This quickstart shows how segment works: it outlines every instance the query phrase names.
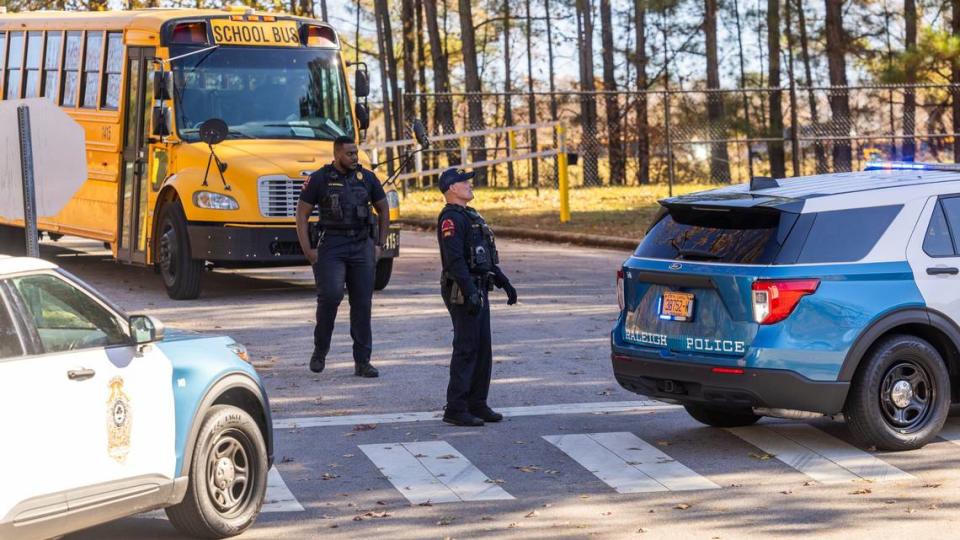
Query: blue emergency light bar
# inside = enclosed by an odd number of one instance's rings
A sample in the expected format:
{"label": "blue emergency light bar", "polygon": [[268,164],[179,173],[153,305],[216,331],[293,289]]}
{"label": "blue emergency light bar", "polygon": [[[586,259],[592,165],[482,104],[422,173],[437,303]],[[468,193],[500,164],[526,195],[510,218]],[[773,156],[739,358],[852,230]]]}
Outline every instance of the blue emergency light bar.
{"label": "blue emergency light bar", "polygon": [[892,170],[920,170],[960,172],[960,164],[941,163],[908,162],[886,161],[879,161],[875,162],[868,162],[863,171]]}

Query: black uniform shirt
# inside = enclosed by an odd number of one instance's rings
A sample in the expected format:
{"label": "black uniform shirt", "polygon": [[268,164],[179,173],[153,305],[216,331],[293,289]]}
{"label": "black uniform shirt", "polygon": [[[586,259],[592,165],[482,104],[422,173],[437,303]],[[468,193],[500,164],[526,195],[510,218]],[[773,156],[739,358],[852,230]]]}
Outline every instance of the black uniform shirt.
{"label": "black uniform shirt", "polygon": [[380,182],[374,173],[359,166],[354,170],[342,173],[332,164],[328,164],[311,174],[300,194],[300,200],[304,202],[315,206],[319,204],[322,197],[327,195],[329,181],[338,179],[342,181],[356,177],[357,173],[361,173],[362,180],[369,196],[369,200],[374,204],[387,198]]}
{"label": "black uniform shirt", "polygon": [[[448,203],[442,210],[439,216],[437,234],[440,248],[443,271],[455,279],[465,296],[471,295],[477,288],[471,274],[468,259],[472,248],[470,234],[471,229],[474,223],[485,224],[485,220],[472,208]],[[495,277],[495,282],[499,283],[507,280],[500,268],[494,264],[492,270]],[[466,216],[467,213],[474,214],[473,218]]]}

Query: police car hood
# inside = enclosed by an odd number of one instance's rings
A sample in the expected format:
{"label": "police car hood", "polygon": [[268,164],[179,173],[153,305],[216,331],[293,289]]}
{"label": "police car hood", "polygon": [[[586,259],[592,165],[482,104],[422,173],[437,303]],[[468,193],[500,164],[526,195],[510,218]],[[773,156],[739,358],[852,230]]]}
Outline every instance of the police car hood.
{"label": "police car hood", "polygon": [[[333,143],[329,141],[289,140],[265,140],[231,139],[214,146],[217,157],[228,166],[224,174],[228,182],[238,183],[268,175],[284,175],[294,178],[303,177],[331,162],[333,157]],[[191,152],[197,152],[204,163],[209,151],[205,143],[192,143],[190,147]],[[365,155],[361,154],[361,164],[368,169],[370,165]],[[211,179],[217,178],[215,169],[211,167]]]}
{"label": "police car hood", "polygon": [[190,330],[166,327],[164,330],[164,337],[163,342],[175,342],[180,341],[201,339],[215,337],[222,337],[220,336],[210,335]]}

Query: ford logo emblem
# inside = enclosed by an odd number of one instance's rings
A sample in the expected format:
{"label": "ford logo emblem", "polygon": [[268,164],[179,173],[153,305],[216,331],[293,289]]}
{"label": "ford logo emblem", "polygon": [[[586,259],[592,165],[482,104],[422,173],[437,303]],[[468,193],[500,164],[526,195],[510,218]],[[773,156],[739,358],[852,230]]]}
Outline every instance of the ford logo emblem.
{"label": "ford logo emblem", "polygon": [[677,262],[673,263],[669,266],[669,269],[674,270],[679,270],[682,268],[682,264]]}

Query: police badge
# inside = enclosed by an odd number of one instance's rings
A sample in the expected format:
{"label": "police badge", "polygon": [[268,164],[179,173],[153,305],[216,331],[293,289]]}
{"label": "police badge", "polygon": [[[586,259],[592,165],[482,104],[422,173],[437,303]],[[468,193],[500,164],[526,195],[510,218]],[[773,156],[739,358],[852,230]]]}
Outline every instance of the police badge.
{"label": "police badge", "polygon": [[119,376],[111,379],[109,383],[110,391],[107,402],[107,425],[108,455],[119,463],[123,463],[126,459],[130,449],[131,425],[131,409],[129,397],[123,390],[124,380]]}

